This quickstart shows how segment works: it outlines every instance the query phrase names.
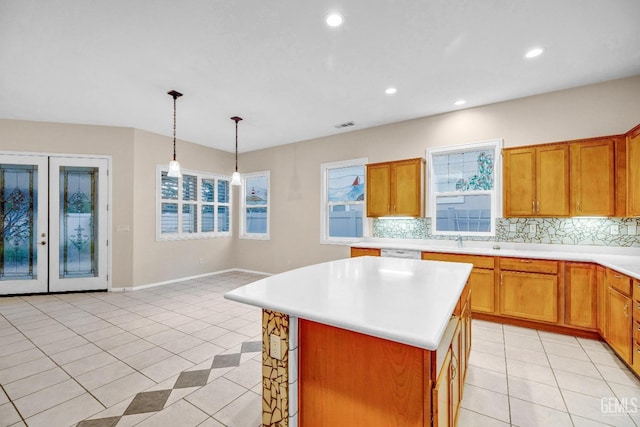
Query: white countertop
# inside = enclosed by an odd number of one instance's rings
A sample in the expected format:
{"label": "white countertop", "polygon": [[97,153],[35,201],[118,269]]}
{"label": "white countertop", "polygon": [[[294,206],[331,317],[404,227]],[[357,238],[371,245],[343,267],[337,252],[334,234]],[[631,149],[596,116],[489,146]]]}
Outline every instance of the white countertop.
{"label": "white countertop", "polygon": [[[591,262],[599,264],[640,280],[640,248],[629,248],[598,246],[565,245],[551,244],[535,244],[495,242],[469,241],[465,240],[461,248],[457,247],[455,241],[449,240],[386,239],[369,238],[361,243],[351,245],[352,247],[390,249],[399,249],[432,252],[441,252],[492,256],[517,257],[585,262]],[[499,249],[493,248],[499,245]]]}
{"label": "white countertop", "polygon": [[471,264],[374,257],[357,257],[313,265],[271,276],[236,289],[225,294],[225,298],[325,324],[430,350],[436,350],[472,268]]}

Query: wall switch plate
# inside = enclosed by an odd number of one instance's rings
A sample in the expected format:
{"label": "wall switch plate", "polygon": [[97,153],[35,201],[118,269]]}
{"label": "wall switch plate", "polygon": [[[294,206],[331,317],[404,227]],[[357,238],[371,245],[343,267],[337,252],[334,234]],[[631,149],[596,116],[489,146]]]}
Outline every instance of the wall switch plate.
{"label": "wall switch plate", "polygon": [[529,232],[532,233],[536,233],[536,224],[530,224],[529,228]]}
{"label": "wall switch plate", "polygon": [[270,334],[270,349],[269,353],[271,357],[275,359],[280,360],[282,359],[281,342],[281,341],[280,337],[274,334]]}
{"label": "wall switch plate", "polygon": [[637,233],[637,225],[629,225],[627,230],[627,234],[630,235],[636,235]]}
{"label": "wall switch plate", "polygon": [[619,226],[615,224],[610,226],[610,234],[613,235],[618,235],[619,233]]}

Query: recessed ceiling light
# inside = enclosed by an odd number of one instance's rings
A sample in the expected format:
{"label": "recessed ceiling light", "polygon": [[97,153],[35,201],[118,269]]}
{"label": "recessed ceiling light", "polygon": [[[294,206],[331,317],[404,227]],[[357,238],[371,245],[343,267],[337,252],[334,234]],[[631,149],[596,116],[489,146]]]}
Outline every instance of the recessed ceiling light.
{"label": "recessed ceiling light", "polygon": [[336,13],[335,13],[328,15],[326,18],[326,24],[331,27],[336,27],[340,26],[343,22],[343,17]]}
{"label": "recessed ceiling light", "polygon": [[463,99],[460,99],[456,101],[455,100],[454,105],[458,106],[462,106],[462,105],[466,104],[467,101]]}
{"label": "recessed ceiling light", "polygon": [[390,87],[385,90],[385,92],[388,96],[389,95],[395,94],[397,91],[398,90],[394,87]]}
{"label": "recessed ceiling light", "polygon": [[525,58],[529,59],[534,58],[540,55],[544,52],[544,49],[542,48],[534,48],[530,50],[525,54]]}

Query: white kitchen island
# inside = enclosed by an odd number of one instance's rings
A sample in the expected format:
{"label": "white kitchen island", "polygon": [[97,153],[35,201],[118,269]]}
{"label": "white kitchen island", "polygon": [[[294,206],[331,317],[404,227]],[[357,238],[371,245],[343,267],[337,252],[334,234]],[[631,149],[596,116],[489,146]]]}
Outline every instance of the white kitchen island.
{"label": "white kitchen island", "polygon": [[461,391],[470,340],[469,288],[465,286],[472,267],[468,264],[373,257],[358,257],[309,266],[269,277],[225,293],[226,298],[263,308],[263,425],[315,426],[330,425],[388,425],[419,426],[453,424]]}

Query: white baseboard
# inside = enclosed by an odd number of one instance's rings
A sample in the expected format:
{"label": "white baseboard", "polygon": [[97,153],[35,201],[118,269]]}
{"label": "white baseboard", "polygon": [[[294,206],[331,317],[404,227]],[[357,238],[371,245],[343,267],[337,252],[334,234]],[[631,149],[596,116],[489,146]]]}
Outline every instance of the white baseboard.
{"label": "white baseboard", "polygon": [[250,270],[235,268],[208,273],[174,279],[166,281],[158,282],[144,285],[129,287],[113,287],[108,291],[113,292],[127,292],[141,290],[159,286],[162,286],[179,282],[201,278],[206,277],[218,275],[231,272],[241,272],[253,274],[267,275],[268,276],[273,275],[270,273],[268,273]]}

